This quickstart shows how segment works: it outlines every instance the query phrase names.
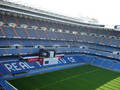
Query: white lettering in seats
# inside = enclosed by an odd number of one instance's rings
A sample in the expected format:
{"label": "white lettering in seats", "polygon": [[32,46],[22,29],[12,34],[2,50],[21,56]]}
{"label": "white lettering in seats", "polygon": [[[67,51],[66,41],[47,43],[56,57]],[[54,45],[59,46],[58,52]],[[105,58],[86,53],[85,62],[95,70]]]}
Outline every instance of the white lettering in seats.
{"label": "white lettering in seats", "polygon": [[8,64],[4,64],[5,67],[11,72],[11,71],[15,71],[15,70],[12,65]]}
{"label": "white lettering in seats", "polygon": [[13,66],[16,71],[22,70],[22,69],[18,67],[16,63],[12,63],[11,65]]}
{"label": "white lettering in seats", "polygon": [[34,68],[34,66],[30,66],[25,62],[20,62],[19,64],[23,69],[27,69]]}

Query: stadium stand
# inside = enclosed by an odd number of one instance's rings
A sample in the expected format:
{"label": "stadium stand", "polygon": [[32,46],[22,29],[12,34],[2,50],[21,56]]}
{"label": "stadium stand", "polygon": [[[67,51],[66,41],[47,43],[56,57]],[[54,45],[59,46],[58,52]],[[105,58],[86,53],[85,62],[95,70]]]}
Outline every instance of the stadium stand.
{"label": "stadium stand", "polygon": [[[43,12],[37,13],[34,9],[30,10],[27,6],[23,10],[15,6],[17,5],[7,2],[1,1],[2,5],[0,9],[0,75],[2,79],[0,81],[2,83],[3,79],[14,78],[20,75],[23,77],[24,75],[28,75],[34,72],[38,73],[40,69],[52,67],[60,68],[56,66],[72,65],[84,63],[85,64],[89,64],[104,68],[109,69],[120,72],[120,41],[119,43],[120,37],[119,32],[114,30],[105,28],[103,26],[105,25],[99,25],[83,23],[72,19],[71,18],[67,19],[66,17],[60,17],[52,15],[49,15],[49,13],[43,14]],[[60,59],[55,59],[54,64],[50,64],[48,65],[49,62],[54,63],[49,60],[44,62],[42,61],[41,57],[34,58],[34,57],[39,56],[40,50],[41,48],[48,49],[53,49],[56,51],[56,55],[64,54],[63,55]],[[30,57],[30,59],[28,58],[27,60],[22,58],[24,57]],[[11,90],[7,88],[9,86],[2,86],[6,88],[6,90]],[[26,60],[34,61],[35,62],[30,62]],[[8,5],[10,4],[11,6]],[[27,8],[28,10],[25,9]],[[44,63],[45,65],[42,64]]]}

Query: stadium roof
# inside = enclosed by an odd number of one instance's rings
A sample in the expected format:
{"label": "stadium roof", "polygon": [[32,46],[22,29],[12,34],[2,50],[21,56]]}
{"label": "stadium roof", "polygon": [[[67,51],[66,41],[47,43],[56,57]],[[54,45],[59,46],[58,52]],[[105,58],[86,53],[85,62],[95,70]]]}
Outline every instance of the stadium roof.
{"label": "stadium roof", "polygon": [[71,24],[80,25],[95,26],[100,27],[104,27],[104,25],[94,24],[87,23],[83,23],[82,20],[78,19],[65,16],[53,13],[47,11],[41,10],[26,6],[18,4],[13,3],[11,2],[7,2],[3,0],[1,1],[0,2],[0,6],[1,4],[0,9],[1,10],[15,13],[19,14],[23,13],[21,14],[30,16],[34,17],[37,17],[43,19],[51,20],[60,22],[64,22],[69,24],[70,23]]}

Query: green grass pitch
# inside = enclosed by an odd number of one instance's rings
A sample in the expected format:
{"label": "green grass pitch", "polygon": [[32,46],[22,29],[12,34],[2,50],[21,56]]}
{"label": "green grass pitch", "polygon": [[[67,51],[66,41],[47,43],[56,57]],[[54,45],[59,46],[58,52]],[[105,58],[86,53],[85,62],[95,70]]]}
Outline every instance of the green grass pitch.
{"label": "green grass pitch", "polygon": [[29,77],[19,78],[21,79],[10,80],[9,82],[19,90],[120,90],[120,73],[108,70],[103,69],[96,67],[88,65],[83,65],[85,66],[73,67],[75,68],[66,69],[58,71],[51,72],[39,75],[37,75]]}

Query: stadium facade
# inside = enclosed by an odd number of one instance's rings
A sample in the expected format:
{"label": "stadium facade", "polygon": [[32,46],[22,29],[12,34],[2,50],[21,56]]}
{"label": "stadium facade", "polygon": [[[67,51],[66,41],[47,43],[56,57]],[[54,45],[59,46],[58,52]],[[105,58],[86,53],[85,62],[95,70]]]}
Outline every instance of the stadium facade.
{"label": "stadium facade", "polygon": [[92,24],[88,23],[84,23],[77,19],[64,16],[44,11],[12,3],[3,1],[0,1],[0,88],[4,90],[11,90],[15,89],[16,90],[16,88],[6,81],[8,80],[28,76],[36,74],[41,74],[47,72],[78,66],[86,64],[88,64],[119,72],[120,70],[120,36],[119,31],[112,29],[105,28],[104,25]]}

